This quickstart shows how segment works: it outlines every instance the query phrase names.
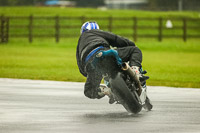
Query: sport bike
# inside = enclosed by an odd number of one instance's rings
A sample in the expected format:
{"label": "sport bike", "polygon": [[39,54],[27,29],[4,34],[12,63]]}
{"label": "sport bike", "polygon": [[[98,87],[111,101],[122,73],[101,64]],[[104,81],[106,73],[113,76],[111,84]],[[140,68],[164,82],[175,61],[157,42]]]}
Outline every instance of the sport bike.
{"label": "sport bike", "polygon": [[[96,54],[95,57],[92,62],[93,67],[99,71],[100,71],[103,77],[104,77],[104,81],[107,87],[111,88],[111,92],[114,100],[117,103],[122,104],[125,109],[129,112],[132,113],[136,113],[140,112],[143,107],[147,110],[151,110],[153,106],[150,102],[150,100],[147,96],[146,91],[146,87],[142,87],[141,83],[142,85],[143,83],[137,78],[136,73],[132,70],[128,64],[129,63],[122,62],[124,63],[121,62],[116,51],[111,49],[112,50],[105,51],[101,51]],[[142,73],[146,73],[146,71],[142,71]]]}

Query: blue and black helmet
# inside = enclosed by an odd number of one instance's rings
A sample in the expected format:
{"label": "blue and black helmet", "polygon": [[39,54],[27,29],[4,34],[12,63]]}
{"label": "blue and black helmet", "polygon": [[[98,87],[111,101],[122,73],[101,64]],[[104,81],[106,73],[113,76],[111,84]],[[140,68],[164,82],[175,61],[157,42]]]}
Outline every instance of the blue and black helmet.
{"label": "blue and black helmet", "polygon": [[90,21],[86,22],[82,25],[80,32],[80,34],[81,34],[86,31],[89,30],[95,29],[99,29],[99,25],[95,22],[88,22]]}

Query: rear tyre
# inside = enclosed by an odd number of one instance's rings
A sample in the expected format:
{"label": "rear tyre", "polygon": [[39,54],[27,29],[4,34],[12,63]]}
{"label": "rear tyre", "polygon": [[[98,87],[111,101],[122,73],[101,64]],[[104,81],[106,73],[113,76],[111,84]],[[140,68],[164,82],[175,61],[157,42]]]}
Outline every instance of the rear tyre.
{"label": "rear tyre", "polygon": [[122,78],[120,73],[119,73],[113,78],[111,78],[109,82],[110,82],[111,86],[112,89],[114,94],[118,97],[119,102],[123,105],[126,110],[131,113],[137,113],[141,111],[142,107],[142,106],[137,99],[135,95],[136,94],[133,94],[126,84],[123,78]]}

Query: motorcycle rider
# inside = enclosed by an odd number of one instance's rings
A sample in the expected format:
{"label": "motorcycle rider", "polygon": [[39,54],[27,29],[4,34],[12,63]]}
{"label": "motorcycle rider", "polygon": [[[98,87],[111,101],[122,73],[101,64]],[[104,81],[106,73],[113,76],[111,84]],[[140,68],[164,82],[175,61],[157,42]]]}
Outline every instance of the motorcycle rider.
{"label": "motorcycle rider", "polygon": [[[95,98],[99,99],[105,96],[106,95],[110,97],[109,103],[113,103],[114,101],[112,96],[110,92],[110,88],[103,86],[100,85],[102,78],[102,74],[95,69],[90,67],[89,63],[90,64],[92,60],[97,54],[100,50],[101,50],[109,52],[114,52],[119,63],[120,62],[129,62],[130,67],[135,71],[139,79],[140,78],[144,78],[143,74],[139,73],[141,72],[142,64],[141,66],[142,60],[142,53],[140,49],[135,45],[135,43],[127,39],[109,32],[106,32],[99,29],[99,25],[95,22],[85,22],[82,26],[80,32],[80,36],[77,47],[76,52],[76,58],[80,73],[87,78],[84,88],[84,93],[88,98],[95,99]],[[144,79],[143,87],[146,87],[145,81]],[[111,49],[111,47],[115,47],[117,49]]]}

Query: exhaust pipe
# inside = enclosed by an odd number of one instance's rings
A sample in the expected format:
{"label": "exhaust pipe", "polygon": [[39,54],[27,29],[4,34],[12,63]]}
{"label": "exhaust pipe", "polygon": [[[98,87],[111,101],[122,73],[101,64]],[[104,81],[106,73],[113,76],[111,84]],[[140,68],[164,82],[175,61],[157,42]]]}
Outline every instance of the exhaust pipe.
{"label": "exhaust pipe", "polygon": [[133,78],[131,79],[135,81],[138,88],[138,95],[140,96],[142,91],[142,87],[138,77],[137,78],[136,72],[132,70],[130,66],[129,67],[128,63],[123,63],[122,66],[122,70],[126,72],[130,77],[131,78]]}

